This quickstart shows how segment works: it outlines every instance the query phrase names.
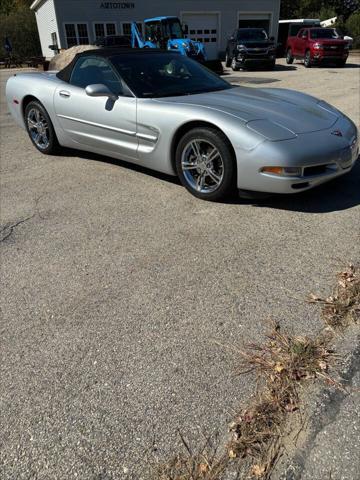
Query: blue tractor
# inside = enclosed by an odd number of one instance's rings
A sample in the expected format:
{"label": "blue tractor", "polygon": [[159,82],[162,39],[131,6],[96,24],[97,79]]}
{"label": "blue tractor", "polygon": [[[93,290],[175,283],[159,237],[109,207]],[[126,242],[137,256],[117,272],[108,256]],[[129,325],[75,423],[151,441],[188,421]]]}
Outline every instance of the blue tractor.
{"label": "blue tractor", "polygon": [[197,42],[185,37],[187,33],[187,28],[183,29],[178,17],[163,16],[144,20],[145,28],[145,38],[142,36],[136,23],[134,21],[131,26],[131,36],[132,48],[158,48],[171,51],[176,51],[202,63],[206,63],[206,55],[204,46],[201,42]]}

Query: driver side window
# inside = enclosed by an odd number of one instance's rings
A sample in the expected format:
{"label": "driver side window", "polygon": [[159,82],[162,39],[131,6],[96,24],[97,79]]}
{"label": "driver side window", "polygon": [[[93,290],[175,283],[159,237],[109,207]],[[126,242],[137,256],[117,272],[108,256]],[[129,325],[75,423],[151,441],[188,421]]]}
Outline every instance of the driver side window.
{"label": "driver side window", "polygon": [[122,87],[121,82],[111,67],[105,59],[98,57],[83,57],[78,60],[73,69],[70,79],[70,84],[85,89],[88,85],[99,84],[105,84],[114,94],[121,95],[122,93]]}

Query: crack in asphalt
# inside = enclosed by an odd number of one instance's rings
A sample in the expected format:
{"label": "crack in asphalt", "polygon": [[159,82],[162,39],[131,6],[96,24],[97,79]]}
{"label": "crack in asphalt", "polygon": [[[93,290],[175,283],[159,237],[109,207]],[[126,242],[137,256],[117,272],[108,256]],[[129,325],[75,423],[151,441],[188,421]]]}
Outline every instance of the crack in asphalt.
{"label": "crack in asphalt", "polygon": [[15,223],[11,224],[7,224],[3,227],[2,227],[0,231],[1,239],[0,237],[0,242],[3,242],[11,236],[15,228],[31,219],[36,215],[34,214],[30,216]]}

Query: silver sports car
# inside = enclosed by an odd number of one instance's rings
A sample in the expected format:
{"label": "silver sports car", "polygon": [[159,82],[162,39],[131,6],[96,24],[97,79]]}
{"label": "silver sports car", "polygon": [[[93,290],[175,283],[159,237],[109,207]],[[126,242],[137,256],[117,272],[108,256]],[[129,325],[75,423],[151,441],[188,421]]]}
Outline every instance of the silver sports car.
{"label": "silver sports car", "polygon": [[6,92],[9,109],[19,125],[26,129],[35,147],[42,153],[52,154],[61,146],[85,150],[135,163],[167,174],[178,175],[183,185],[197,197],[210,200],[219,200],[237,188],[242,195],[256,192],[279,193],[291,193],[306,190],[350,171],[359,155],[358,134],[354,123],[339,111],[323,101],[298,92],[284,89],[262,89],[235,87],[197,63],[179,54],[159,51],[99,49],[78,54],[66,68],[58,72],[16,74],[7,81]]}

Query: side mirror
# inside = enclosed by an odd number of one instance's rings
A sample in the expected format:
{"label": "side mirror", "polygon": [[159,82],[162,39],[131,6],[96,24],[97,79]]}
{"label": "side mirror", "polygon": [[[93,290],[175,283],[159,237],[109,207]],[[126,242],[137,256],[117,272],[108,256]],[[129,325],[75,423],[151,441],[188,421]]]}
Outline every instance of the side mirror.
{"label": "side mirror", "polygon": [[230,41],[234,41],[235,39],[235,38],[232,34],[229,38]]}
{"label": "side mirror", "polygon": [[118,99],[118,95],[114,94],[106,85],[102,84],[90,84],[92,85],[88,85],[85,89],[86,94],[91,97],[107,97],[113,101],[115,101]]}

